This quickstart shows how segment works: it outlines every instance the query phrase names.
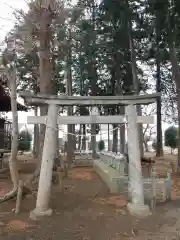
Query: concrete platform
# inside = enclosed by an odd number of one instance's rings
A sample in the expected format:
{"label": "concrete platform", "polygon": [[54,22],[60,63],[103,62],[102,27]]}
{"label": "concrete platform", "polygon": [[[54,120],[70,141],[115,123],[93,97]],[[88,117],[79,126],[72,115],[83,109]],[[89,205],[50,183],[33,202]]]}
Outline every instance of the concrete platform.
{"label": "concrete platform", "polygon": [[98,175],[100,176],[103,182],[105,182],[105,183],[109,189],[110,193],[115,194],[117,194],[121,192],[124,188],[124,176],[121,176],[119,171],[115,169],[114,169],[98,159],[99,160],[93,160],[93,166]]}

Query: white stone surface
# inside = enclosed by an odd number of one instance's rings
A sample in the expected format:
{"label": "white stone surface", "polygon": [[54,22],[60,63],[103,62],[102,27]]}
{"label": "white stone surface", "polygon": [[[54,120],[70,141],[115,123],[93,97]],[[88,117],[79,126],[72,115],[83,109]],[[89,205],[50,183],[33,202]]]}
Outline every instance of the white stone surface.
{"label": "white stone surface", "polygon": [[34,208],[34,210],[30,212],[30,219],[35,221],[40,219],[42,217],[47,217],[51,216],[53,211],[51,210],[53,209],[48,209],[45,211],[41,212],[41,209],[36,208],[35,210]]}
{"label": "white stone surface", "polygon": [[45,216],[47,212],[49,213],[48,208],[49,210],[49,200],[51,192],[52,176],[52,172],[54,160],[56,152],[56,132],[58,108],[56,105],[50,105],[48,111],[47,125],[46,129],[45,138],[42,157],[41,170],[40,175],[38,192],[37,197],[36,208],[33,212],[34,214],[38,215],[43,215],[44,212]]}
{"label": "white stone surface", "polygon": [[[125,123],[125,117],[124,115],[108,116],[91,115],[89,116],[62,116],[58,117],[58,123],[59,125],[68,124],[94,124],[92,123],[101,124],[106,124],[110,123],[112,124]],[[47,116],[28,116],[27,121],[28,124],[39,124],[37,123],[45,124]],[[154,120],[154,117],[152,116],[138,116],[137,118],[137,122],[140,123],[149,124],[153,124]]]}
{"label": "white stone surface", "polygon": [[100,161],[106,164],[107,164],[108,167],[114,169],[118,171],[118,178],[117,175],[115,180],[111,175],[113,181],[117,181],[117,178],[119,182],[118,185],[118,191],[124,191],[125,173],[125,162],[126,160],[124,155],[120,154],[116,154],[112,152],[107,152],[103,151],[99,153],[100,157]]}
{"label": "white stone surface", "polygon": [[136,205],[144,205],[144,197],[143,188],[142,175],[142,171],[140,157],[139,136],[138,132],[137,119],[136,107],[132,105],[130,105],[126,107],[127,121],[128,122],[127,127],[128,148],[129,162],[129,191],[131,195],[132,199],[132,203]]}
{"label": "white stone surface", "polygon": [[145,217],[153,214],[151,212],[148,205],[144,205],[143,203],[143,205],[137,204],[128,203],[127,207],[129,211],[132,215],[143,217]]}

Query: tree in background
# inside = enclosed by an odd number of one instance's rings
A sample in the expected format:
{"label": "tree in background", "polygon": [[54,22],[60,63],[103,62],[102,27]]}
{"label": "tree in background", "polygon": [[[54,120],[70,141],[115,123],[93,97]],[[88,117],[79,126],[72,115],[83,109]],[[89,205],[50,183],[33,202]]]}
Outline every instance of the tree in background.
{"label": "tree in background", "polygon": [[9,165],[11,176],[11,177],[13,184],[13,190],[6,195],[5,198],[7,197],[7,198],[17,193],[18,186],[19,180],[19,174],[17,165],[18,165],[17,159],[18,149],[18,123],[17,102],[17,83],[16,62],[17,58],[16,51],[16,40],[12,34],[8,34],[6,37],[6,47],[1,60],[1,71],[3,76],[4,74],[4,83],[9,87],[10,91],[11,102],[12,120],[12,131],[11,150],[11,154],[9,160]]}
{"label": "tree in background", "polygon": [[157,140],[155,138],[152,143],[152,149],[156,151],[157,149]]}
{"label": "tree in background", "polygon": [[105,148],[105,144],[103,140],[100,140],[98,143],[98,147],[99,151],[103,151]]}
{"label": "tree in background", "polygon": [[178,129],[176,127],[172,126],[170,127],[169,128],[165,130],[165,146],[170,147],[171,149],[171,153],[172,155],[172,150],[176,148],[177,148],[177,143],[178,133]]}
{"label": "tree in background", "polygon": [[[162,97],[157,100],[157,107],[154,108],[157,113],[157,156],[162,155],[162,146],[161,115],[163,120],[167,120],[171,123],[174,122],[174,117],[178,123],[177,108],[178,82],[178,75],[176,70],[179,53],[179,20],[180,13],[179,0],[163,0],[162,2],[149,0],[147,1],[134,1],[130,0],[114,1],[105,0],[101,1],[93,0],[77,1],[75,6],[73,1],[68,1],[68,9],[65,1],[52,0],[44,1],[37,0],[30,3],[27,14],[23,12],[17,13],[20,17],[19,26],[14,27],[14,32],[17,39],[20,40],[21,50],[18,54],[18,58],[16,62],[17,72],[21,83],[18,86],[18,90],[23,90],[27,89],[34,93],[42,93],[55,94],[65,92],[66,86],[64,79],[64,72],[68,72],[68,84],[72,89],[72,95],[88,96],[89,95],[106,96],[123,95],[137,93],[145,93],[154,91],[161,92]],[[115,115],[124,114],[124,106],[100,106],[100,115]],[[118,128],[114,124],[113,139],[113,151],[117,152],[118,140]],[[125,131],[123,125],[120,128],[120,140],[121,152],[123,152],[125,140]],[[80,128],[81,135],[86,135],[88,126],[84,125]],[[89,115],[89,108],[87,112],[80,110],[75,114],[82,115]],[[147,142],[149,134],[145,133],[145,142]],[[82,148],[85,149],[85,141],[83,140]],[[146,127],[149,132],[149,126]]]}
{"label": "tree in background", "polygon": [[[152,141],[152,138],[155,133],[155,129],[154,131],[155,125],[149,124],[144,124],[143,127],[143,142],[145,150],[145,152],[148,152],[149,151],[148,146],[148,142]],[[150,106],[145,106],[142,108],[142,112],[144,116],[151,116],[156,114],[156,109],[154,104]]]}
{"label": "tree in background", "polygon": [[24,130],[20,132],[19,135],[19,144],[18,149],[23,152],[26,151],[30,151],[31,149],[32,136],[31,135],[28,131],[29,130]]}

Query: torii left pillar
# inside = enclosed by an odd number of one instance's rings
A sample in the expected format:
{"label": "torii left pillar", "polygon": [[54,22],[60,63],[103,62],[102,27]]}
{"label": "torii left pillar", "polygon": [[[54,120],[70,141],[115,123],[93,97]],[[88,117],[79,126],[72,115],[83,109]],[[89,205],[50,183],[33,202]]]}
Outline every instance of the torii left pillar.
{"label": "torii left pillar", "polygon": [[52,209],[49,208],[49,202],[51,191],[52,179],[53,165],[56,153],[56,140],[57,122],[58,110],[58,106],[54,104],[50,104],[48,108],[48,114],[47,119],[45,136],[44,143],[42,158],[41,169],[39,183],[38,192],[37,196],[36,207],[30,214],[30,218],[33,220],[37,220],[39,217],[48,216],[52,215]]}

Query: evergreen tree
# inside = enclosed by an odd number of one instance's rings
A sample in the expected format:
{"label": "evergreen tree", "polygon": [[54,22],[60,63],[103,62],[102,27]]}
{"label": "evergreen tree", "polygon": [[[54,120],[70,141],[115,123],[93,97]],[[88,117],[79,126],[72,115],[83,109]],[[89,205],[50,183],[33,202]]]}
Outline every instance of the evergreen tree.
{"label": "evergreen tree", "polygon": [[19,150],[24,152],[25,151],[30,151],[31,149],[32,136],[31,135],[28,131],[29,130],[24,130],[20,132],[19,135],[19,144],[18,148]]}
{"label": "evergreen tree", "polygon": [[177,148],[177,144],[178,130],[177,128],[172,126],[165,130],[165,146],[169,147],[171,148],[171,152],[172,154],[172,149],[173,149]]}

